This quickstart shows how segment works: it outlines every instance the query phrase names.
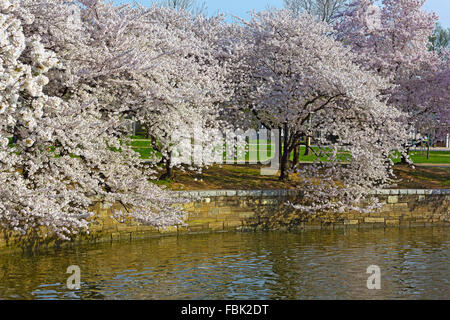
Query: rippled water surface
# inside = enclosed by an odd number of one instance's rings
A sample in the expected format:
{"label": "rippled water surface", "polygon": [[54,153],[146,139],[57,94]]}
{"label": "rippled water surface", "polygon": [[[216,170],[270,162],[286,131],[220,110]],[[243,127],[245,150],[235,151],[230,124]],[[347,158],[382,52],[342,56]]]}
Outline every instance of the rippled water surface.
{"label": "rippled water surface", "polygon": [[[413,228],[411,229],[312,231],[297,233],[271,232],[267,233],[228,233],[169,237],[124,243],[101,244],[34,253],[12,253],[0,252],[0,299],[446,299],[450,298],[450,228]],[[66,288],[67,268],[71,265],[78,265],[81,270],[81,289],[73,291]],[[368,290],[366,284],[369,275],[366,271],[369,265],[378,265],[381,269],[381,290]]]}

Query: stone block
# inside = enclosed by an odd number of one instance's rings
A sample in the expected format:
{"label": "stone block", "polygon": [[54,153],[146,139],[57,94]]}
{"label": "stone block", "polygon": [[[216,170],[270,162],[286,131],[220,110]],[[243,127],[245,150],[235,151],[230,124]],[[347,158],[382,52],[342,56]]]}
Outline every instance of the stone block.
{"label": "stone block", "polygon": [[218,214],[220,215],[225,214],[223,215],[228,215],[233,213],[232,209],[229,207],[219,207],[218,210]]}
{"label": "stone block", "polygon": [[400,217],[404,214],[403,213],[396,211],[392,211],[388,213],[388,216],[391,217]]}
{"label": "stone block", "polygon": [[373,217],[382,217],[382,213],[380,212],[372,212],[368,214],[370,215],[368,216]]}
{"label": "stone block", "polygon": [[160,228],[158,231],[162,234],[177,234],[178,232],[178,228],[176,226],[172,226],[170,227],[164,228]]}
{"label": "stone block", "polygon": [[213,190],[206,190],[204,191],[198,191],[198,196],[203,198],[207,198],[216,197],[217,195],[217,191]]}
{"label": "stone block", "polygon": [[227,200],[219,200],[215,201],[215,207],[218,208],[225,207],[229,206],[229,204]]}
{"label": "stone block", "polygon": [[394,210],[393,204],[387,204],[380,208],[380,212],[382,213],[386,212],[390,212]]}
{"label": "stone block", "polygon": [[251,192],[248,190],[238,190],[236,193],[237,196],[240,197],[245,197],[249,196]]}
{"label": "stone block", "polygon": [[107,223],[109,224],[103,224],[102,229],[102,231],[109,231],[107,232],[117,231],[117,224]]}
{"label": "stone block", "polygon": [[243,224],[242,223],[240,220],[230,220],[232,221],[228,221],[224,222],[224,226],[223,224],[224,229],[237,229],[238,227],[242,227]]}
{"label": "stone block", "polygon": [[188,230],[188,226],[177,226],[177,234],[184,234],[188,233],[189,229]]}
{"label": "stone block", "polygon": [[233,221],[237,220],[241,221],[242,220],[239,216],[239,213],[231,213],[233,214],[224,215],[222,218],[223,221]]}
{"label": "stone block", "polygon": [[419,218],[414,221],[416,223],[424,224],[432,221],[431,219]]}
{"label": "stone block", "polygon": [[[228,195],[228,191],[230,190],[215,190],[214,193],[215,191],[215,196],[218,197],[222,197],[226,198]],[[236,192],[235,190],[234,193]]]}
{"label": "stone block", "polygon": [[137,226],[131,226],[124,224],[118,224],[117,226],[117,230],[120,232],[136,232],[137,230]]}
{"label": "stone block", "polygon": [[217,222],[217,219],[215,218],[204,218],[206,219],[201,219],[189,220],[188,222],[188,226],[209,225],[208,224],[210,223]]}
{"label": "stone block", "polygon": [[412,217],[419,218],[429,216],[431,216],[434,215],[430,212],[429,212],[427,208],[422,208],[414,210],[411,214]]}
{"label": "stone block", "polygon": [[248,196],[251,197],[260,197],[262,195],[262,191],[260,190],[252,190],[248,191]]}
{"label": "stone block", "polygon": [[206,205],[204,203],[200,202],[195,202],[194,205],[194,207],[196,211],[200,209],[205,207]]}
{"label": "stone block", "polygon": [[387,203],[391,204],[395,204],[398,203],[398,196],[388,196]]}
{"label": "stone block", "polygon": [[209,208],[209,209],[208,213],[210,217],[211,216],[218,215],[219,213],[219,208],[215,207],[216,208]]}
{"label": "stone block", "polygon": [[212,222],[214,223],[209,223],[209,229],[212,231],[219,231],[224,230],[224,222]]}
{"label": "stone block", "polygon": [[229,198],[226,202],[226,206],[232,207],[233,209],[237,207],[239,207],[240,203],[239,199],[233,198]]}
{"label": "stone block", "polygon": [[193,210],[195,208],[195,204],[192,202],[187,203],[183,204],[184,209],[187,210]]}
{"label": "stone block", "polygon": [[392,210],[395,211],[409,211],[408,203],[395,203],[397,204],[393,204],[393,206]]}
{"label": "stone block", "polygon": [[380,218],[366,217],[365,219],[364,217],[364,222],[367,223],[383,223],[385,222],[385,218]]}

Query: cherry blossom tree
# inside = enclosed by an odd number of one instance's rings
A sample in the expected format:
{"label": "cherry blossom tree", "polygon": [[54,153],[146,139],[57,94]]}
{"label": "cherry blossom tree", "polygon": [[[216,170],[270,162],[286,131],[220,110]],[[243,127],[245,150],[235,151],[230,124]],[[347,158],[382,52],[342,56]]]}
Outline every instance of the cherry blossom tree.
{"label": "cherry blossom tree", "polygon": [[[400,70],[410,70],[415,64],[410,60],[408,68],[381,68],[376,75],[372,66],[382,62],[372,61],[367,68],[356,66],[362,57],[344,46],[359,38],[348,33],[348,42],[340,43],[331,38],[332,28],[307,14],[295,15],[286,10],[255,13],[249,22],[227,26],[221,17],[208,18],[191,15],[187,11],[158,6],[116,5],[99,0],[0,0],[0,33],[1,57],[0,82],[3,92],[0,102],[0,223],[2,228],[26,234],[39,230],[66,239],[89,226],[90,206],[97,200],[106,203],[121,203],[128,215],[145,224],[161,227],[181,223],[184,213],[177,205],[185,200],[150,183],[157,177],[156,167],[163,161],[169,178],[173,167],[192,163],[192,159],[173,156],[187,154],[198,157],[192,138],[201,146],[221,144],[214,133],[236,125],[245,126],[255,119],[270,129],[282,129],[284,133],[284,148],[281,159],[281,179],[287,179],[289,154],[299,145],[299,136],[319,134],[316,163],[300,171],[304,181],[300,186],[305,190],[305,201],[296,207],[307,210],[335,210],[356,209],[360,200],[372,189],[391,183],[393,149],[402,152],[407,130],[397,119],[406,118],[402,108],[391,108],[383,98],[394,104],[407,104],[402,99],[420,99],[413,94],[403,95],[392,87],[393,79],[405,90],[417,80],[439,84],[432,88],[446,88],[448,84],[448,66],[421,62],[414,79],[396,76]],[[154,147],[163,157],[144,163],[132,149],[122,129],[125,118],[141,122],[151,138]],[[215,160],[215,152],[206,152],[196,164],[200,167]],[[448,109],[440,108],[432,114],[442,123],[447,121]],[[421,106],[427,109],[446,102],[444,96]],[[425,91],[435,96],[431,87]]]}
{"label": "cherry blossom tree", "polygon": [[62,0],[21,0],[21,4],[35,16],[34,22],[24,27],[24,33],[32,35],[39,34],[45,47],[55,52],[63,67],[52,71],[47,92],[63,97],[74,99],[80,95],[91,95],[101,109],[110,115],[123,114],[141,102],[141,95],[135,93],[139,90],[138,81],[134,78],[162,63],[160,57],[177,49],[169,44],[176,41],[163,24],[149,23],[147,17],[153,12],[146,8],[128,5],[118,6],[99,0],[82,0],[69,2]]}
{"label": "cherry blossom tree", "polygon": [[[448,83],[447,76],[448,65],[437,52],[429,50],[429,41],[438,18],[434,13],[428,13],[421,9],[426,0],[383,0],[380,8],[376,6],[375,1],[369,0],[357,0],[349,6],[342,16],[342,23],[337,25],[337,37],[357,54],[355,60],[362,68],[375,72],[388,80],[391,84],[390,88],[382,92],[389,99],[388,104],[410,114],[404,120],[405,125],[412,132],[430,127],[430,120],[435,119],[437,127],[449,120],[445,119],[438,119],[437,115],[443,116],[448,114],[448,106],[447,91]],[[430,88],[431,82],[436,90]],[[431,98],[429,93],[437,94]],[[423,135],[427,132],[422,130]],[[423,90],[427,88],[432,90]]]}
{"label": "cherry blossom tree", "polygon": [[[199,144],[210,144],[211,140],[208,129],[218,127],[218,108],[221,100],[227,100],[224,88],[226,70],[214,56],[213,36],[207,34],[214,29],[207,26],[214,21],[200,16],[194,16],[182,8],[125,6],[116,7],[98,0],[81,0],[69,4],[65,1],[27,0],[27,7],[39,18],[27,29],[29,33],[38,32],[46,41],[46,45],[57,53],[65,67],[64,72],[56,71],[50,82],[56,94],[84,101],[88,95],[96,104],[98,109],[107,117],[126,118],[140,122],[152,139],[153,149],[161,155],[161,159],[152,159],[154,164],[163,163],[167,171],[161,178],[171,178],[173,174],[172,168],[192,161],[187,157],[172,157],[173,152],[181,155],[192,153],[186,135],[195,135]],[[67,23],[75,32],[67,34]],[[204,161],[199,161],[200,166],[209,160],[207,156]]]}
{"label": "cherry blossom tree", "polygon": [[408,94],[403,96],[397,94],[396,100],[392,101],[393,104],[405,106],[411,103],[411,106],[408,110],[416,129],[423,134],[433,133],[435,138],[439,138],[444,139],[450,130],[450,65],[449,60],[443,60],[438,66],[437,72],[430,72],[420,77],[413,78],[401,84]]}
{"label": "cherry blossom tree", "polygon": [[[0,84],[2,91],[0,114],[0,182],[2,186],[0,192],[0,225],[2,229],[25,234],[42,231],[44,236],[56,236],[62,239],[67,239],[81,231],[89,229],[90,206],[97,200],[106,203],[121,203],[130,216],[141,223],[161,227],[182,223],[184,211],[173,205],[184,201],[161,189],[147,180],[154,172],[143,167],[139,157],[115,136],[118,119],[113,117],[105,117],[96,101],[91,101],[93,95],[88,91],[70,95],[52,96],[45,92],[53,71],[64,75],[62,71],[73,68],[75,77],[83,78],[88,71],[92,77],[114,73],[115,69],[106,70],[99,65],[97,69],[83,72],[82,66],[77,74],[74,64],[63,65],[70,59],[57,60],[64,53],[46,50],[43,43],[51,43],[42,39],[38,33],[32,34],[34,16],[27,11],[32,2],[27,2],[27,6],[21,6],[22,2],[2,0],[0,4],[0,18],[2,22],[0,29],[1,57]],[[117,61],[110,61],[105,57],[100,64],[121,69],[123,64]],[[62,75],[59,83],[70,83],[69,79],[64,79]],[[67,91],[57,89],[55,85],[49,92]]]}
{"label": "cherry blossom tree", "polygon": [[144,89],[145,101],[137,111],[136,115],[152,140],[154,149],[160,152],[166,171],[162,178],[169,179],[173,177],[173,168],[187,165],[194,165],[198,168],[214,162],[216,155],[212,152],[204,152],[201,159],[194,161],[191,156],[194,147],[191,143],[192,137],[201,149],[221,142],[215,140],[217,130],[226,129],[226,123],[220,119],[220,112],[223,102],[230,100],[230,91],[227,87],[227,69],[220,59],[219,31],[224,21],[219,18],[208,19],[201,16],[194,17],[186,11],[179,10],[155,8],[154,15],[148,16],[149,22],[165,25],[167,32],[171,32],[177,43],[167,44],[176,46],[177,50],[160,58],[161,63],[150,71],[141,76],[140,86]]}
{"label": "cherry blossom tree", "polygon": [[[299,209],[332,210],[354,207],[356,203],[374,187],[389,184],[392,162],[389,157],[394,149],[402,150],[401,143],[407,137],[397,120],[403,113],[394,111],[379,99],[379,92],[389,86],[382,78],[363,70],[353,63],[354,55],[340,43],[329,36],[332,30],[327,24],[316,22],[312,16],[305,14],[297,16],[286,10],[254,13],[250,22],[243,21],[240,33],[241,43],[235,44],[236,56],[235,81],[240,84],[236,90],[236,103],[244,110],[248,110],[267,128],[284,130],[283,148],[280,179],[287,179],[289,174],[287,164],[291,153],[298,144],[300,135],[311,135],[315,132],[320,133],[316,163],[299,172],[305,181],[300,186],[306,193],[305,199],[310,202]],[[308,127],[308,121],[312,115],[312,125]],[[321,157],[328,158],[323,163]]]}

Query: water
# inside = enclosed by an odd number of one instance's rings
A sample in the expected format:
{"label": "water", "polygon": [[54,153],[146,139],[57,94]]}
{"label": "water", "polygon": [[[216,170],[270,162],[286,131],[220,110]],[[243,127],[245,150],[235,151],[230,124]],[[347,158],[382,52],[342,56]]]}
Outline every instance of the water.
{"label": "water", "polygon": [[[125,243],[100,244],[28,254],[18,253],[0,253],[0,299],[446,299],[450,298],[450,228],[412,228],[411,229],[312,231],[297,233],[272,232],[264,233],[228,233],[169,237]],[[73,291],[66,288],[67,268],[71,265],[78,265],[81,270],[81,289]],[[369,265],[378,265],[381,269],[381,290],[368,290],[366,285],[369,275],[366,271]]]}

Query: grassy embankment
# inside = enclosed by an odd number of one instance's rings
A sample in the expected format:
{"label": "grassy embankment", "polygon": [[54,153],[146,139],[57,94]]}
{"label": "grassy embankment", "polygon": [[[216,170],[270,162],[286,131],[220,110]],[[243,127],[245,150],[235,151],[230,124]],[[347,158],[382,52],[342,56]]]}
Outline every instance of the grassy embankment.
{"label": "grassy embankment", "polygon": [[[203,170],[202,174],[191,172],[183,172],[175,170],[175,181],[159,181],[158,184],[163,185],[175,190],[227,189],[271,189],[294,188],[301,178],[293,174],[289,182],[279,182],[276,176],[261,176],[260,171],[261,165],[246,165],[215,165],[207,169]],[[397,164],[394,170],[398,179],[396,188],[416,188],[420,189],[437,188],[450,188],[450,168],[428,167],[415,167],[414,169],[404,165]],[[428,164],[450,164],[450,152],[438,151],[431,151],[428,159],[426,155],[426,151],[411,151],[410,156],[415,164],[423,163]],[[150,141],[135,136],[136,140],[131,143],[135,150],[145,159],[149,157],[153,150],[150,146]],[[304,156],[305,148],[303,145],[300,151],[300,161],[306,166],[311,162],[315,160],[316,155],[312,154],[308,156]],[[260,145],[261,150],[266,150],[270,155],[270,151],[273,146],[261,144]],[[252,145],[250,151],[257,151],[258,146]],[[349,155],[345,153],[341,154],[343,160]],[[393,161],[397,163],[401,160],[398,157]],[[262,157],[263,162],[270,157]],[[250,142],[256,145],[256,140]],[[323,161],[327,157],[321,157]],[[245,158],[248,160],[248,153]],[[290,156],[292,161],[293,155]]]}

